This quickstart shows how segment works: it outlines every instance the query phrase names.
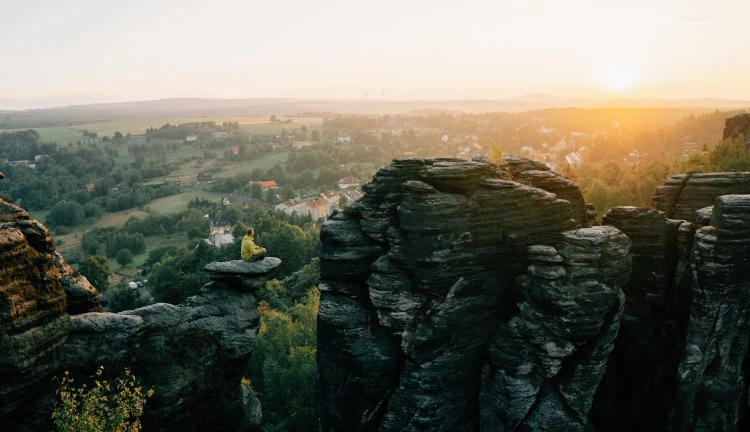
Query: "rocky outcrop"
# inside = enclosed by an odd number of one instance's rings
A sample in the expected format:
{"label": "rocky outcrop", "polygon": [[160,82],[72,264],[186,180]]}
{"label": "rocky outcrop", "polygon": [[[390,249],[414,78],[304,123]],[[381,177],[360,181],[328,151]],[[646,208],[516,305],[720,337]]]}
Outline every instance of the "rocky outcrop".
{"label": "rocky outcrop", "polygon": [[209,264],[206,269],[212,280],[195,296],[178,305],[158,304],[119,313],[103,313],[99,302],[100,295],[83,276],[77,276],[57,252],[47,229],[18,208],[0,201],[0,357],[0,422],[2,430],[36,431],[51,430],[49,419],[56,402],[54,377],[69,371],[78,383],[86,382],[99,366],[105,366],[105,380],[121,375],[123,367],[129,367],[145,388],[154,388],[155,394],[147,403],[142,419],[145,429],[165,431],[216,430],[260,430],[262,412],[259,401],[250,388],[241,384],[259,326],[258,300],[257,293],[280,262],[276,257],[250,263],[241,261]]}
{"label": "rocky outcrop", "polygon": [[716,198],[710,225],[697,230],[692,254],[693,270],[692,300],[684,349],[677,376],[678,400],[669,422],[670,431],[690,430],[696,431],[737,430],[742,417],[747,417],[748,369],[746,364],[748,351],[748,336],[750,332],[750,195],[727,195]]}
{"label": "rocky outcrop", "polygon": [[664,185],[657,188],[652,197],[652,206],[656,209],[665,212],[666,218],[691,221],[695,220],[695,211],[713,204],[717,196],[732,194],[750,194],[750,172],[728,172],[726,173],[698,173],[674,175],[666,179]]}
{"label": "rocky outcrop", "polygon": [[726,119],[725,124],[725,128],[723,132],[723,139],[735,139],[742,135],[744,136],[745,145],[750,149],[750,114],[739,114],[731,118]]}
{"label": "rocky outcrop", "polygon": [[66,296],[61,275],[54,256],[54,245],[45,226],[28,219],[28,214],[19,208],[0,200],[0,270],[0,419],[27,403],[59,366],[59,354],[69,328],[69,320],[66,313]]}
{"label": "rocky outcrop", "polygon": [[588,207],[579,188],[574,182],[565,178],[560,174],[552,170],[543,163],[508,154],[504,159],[515,181],[542,189],[556,194],[558,198],[566,200],[571,204],[571,215],[579,226],[591,226],[596,215],[595,210],[592,217],[593,203]]}
{"label": "rocky outcrop", "polygon": [[[206,269],[215,280],[204,286],[199,294],[178,305],[161,303],[119,313],[85,313],[69,317],[70,331],[60,351],[59,371],[70,371],[74,377],[83,380],[100,365],[116,376],[124,365],[129,367],[138,378],[144,388],[154,388],[155,393],[146,405],[142,419],[145,429],[164,431],[221,430],[260,430],[262,415],[260,404],[251,389],[240,384],[253,348],[259,325],[257,287],[263,287],[268,275],[281,263],[276,257],[256,262],[235,261],[209,264]],[[29,419],[34,414],[51,412],[54,403],[47,397],[15,414]],[[22,422],[22,426],[29,430],[42,429],[44,425]],[[55,394],[51,387],[46,394]]]}
{"label": "rocky outcrop", "polygon": [[491,431],[519,430],[587,430],[589,411],[598,385],[605,371],[608,357],[614,346],[626,297],[621,289],[628,281],[631,269],[628,238],[616,229],[611,227],[582,228],[564,233],[562,242],[556,249],[549,246],[532,246],[528,250],[531,263],[526,274],[517,278],[515,283],[518,311],[494,335],[488,348],[488,358],[483,367],[479,399],[482,430]]}
{"label": "rocky outcrop", "polygon": [[[321,229],[321,296],[318,327],[319,412],[323,431],[384,430],[477,430],[484,422],[484,415],[499,415],[495,393],[504,385],[493,381],[501,369],[523,374],[515,365],[526,362],[533,373],[544,377],[538,392],[528,396],[550,410],[527,406],[528,419],[547,415],[546,423],[564,424],[572,419],[582,429],[597,380],[596,374],[581,379],[562,377],[588,361],[601,366],[611,347],[619,314],[619,289],[628,276],[616,283],[605,279],[599,250],[575,262],[572,244],[563,242],[563,233],[581,224],[572,217],[572,204],[545,190],[506,179],[508,175],[480,159],[400,159],[377,172],[373,180],[364,186],[365,196],[331,218]],[[576,317],[548,317],[559,322],[553,333],[541,335],[568,347],[553,354],[532,343],[511,358],[486,357],[490,346],[517,343],[509,322],[546,323],[538,314],[556,300],[559,308],[566,301],[579,302]],[[544,272],[540,265],[530,271],[529,245],[551,246],[562,245],[558,256],[571,262],[547,270],[563,279],[547,282],[571,293],[545,299],[534,292],[546,283],[533,277]],[[571,191],[572,187],[556,174],[550,174],[537,163],[521,158],[506,159],[513,178],[524,176],[531,184],[535,178],[546,186]],[[548,361],[528,359],[522,353],[536,350],[565,360],[565,366],[554,373],[535,369]],[[618,244],[625,239],[610,228],[596,230],[603,244]],[[604,302],[589,311],[593,317],[583,318],[591,304],[583,300],[587,289]],[[629,259],[619,247],[608,251],[628,271]],[[551,410],[552,401],[576,403],[574,412]],[[565,395],[551,395],[557,382],[566,382],[574,387],[561,387]],[[593,238],[586,240],[587,232],[579,229],[580,242],[599,242]],[[514,282],[529,271],[527,282]],[[581,198],[581,214],[586,210]]]}

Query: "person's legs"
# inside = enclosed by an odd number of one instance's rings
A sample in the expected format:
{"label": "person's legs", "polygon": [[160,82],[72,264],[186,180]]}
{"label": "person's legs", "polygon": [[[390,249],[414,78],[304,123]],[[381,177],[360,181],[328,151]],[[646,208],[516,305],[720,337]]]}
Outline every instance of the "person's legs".
{"label": "person's legs", "polygon": [[251,257],[249,261],[252,262],[262,260],[266,257],[266,252],[261,253],[261,254]]}

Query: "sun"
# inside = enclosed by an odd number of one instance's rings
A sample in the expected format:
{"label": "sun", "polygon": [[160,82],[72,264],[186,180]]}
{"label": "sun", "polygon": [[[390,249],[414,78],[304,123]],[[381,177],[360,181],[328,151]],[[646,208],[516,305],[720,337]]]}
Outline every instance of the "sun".
{"label": "sun", "polygon": [[624,94],[630,92],[635,87],[641,83],[642,79],[640,72],[635,67],[628,65],[609,65],[606,67],[602,68],[599,77],[598,82],[609,91],[620,94]]}

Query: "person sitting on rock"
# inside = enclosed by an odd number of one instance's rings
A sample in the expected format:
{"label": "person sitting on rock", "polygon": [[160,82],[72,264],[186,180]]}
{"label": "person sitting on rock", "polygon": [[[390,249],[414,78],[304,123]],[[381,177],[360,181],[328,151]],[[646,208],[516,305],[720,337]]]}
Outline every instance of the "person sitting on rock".
{"label": "person sitting on rock", "polygon": [[241,256],[242,260],[247,261],[255,261],[264,259],[267,251],[266,249],[258,246],[254,243],[254,228],[249,228],[245,236],[242,241],[241,252]]}

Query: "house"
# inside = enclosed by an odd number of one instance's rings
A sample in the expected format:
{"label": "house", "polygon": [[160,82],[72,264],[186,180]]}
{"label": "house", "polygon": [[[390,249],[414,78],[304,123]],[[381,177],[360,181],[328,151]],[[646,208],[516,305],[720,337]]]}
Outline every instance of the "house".
{"label": "house", "polygon": [[348,176],[339,180],[338,183],[340,189],[345,189],[351,187],[358,187],[360,183],[358,179],[354,177],[350,176]]}
{"label": "house", "polygon": [[[322,198],[307,204],[306,209],[308,216],[309,214],[314,222],[320,219],[325,219],[330,214],[329,211],[330,207],[327,200]],[[332,208],[330,211],[332,212]]]}
{"label": "house", "polygon": [[337,192],[333,190],[329,190],[321,193],[321,197],[327,201],[331,207],[337,207],[339,204],[340,198],[340,194]]}
{"label": "house", "polygon": [[308,147],[312,146],[311,145],[311,143],[307,141],[295,141],[292,145],[293,148],[298,149]]}
{"label": "house", "polygon": [[348,203],[350,203],[359,199],[364,195],[359,191],[357,190],[348,190],[343,192],[343,195],[345,195],[348,201]]}
{"label": "house", "polygon": [[233,205],[240,208],[244,209],[248,209],[250,206],[249,202],[250,198],[244,197],[237,195],[232,194],[225,196],[222,200],[222,204],[226,206]]}
{"label": "house", "polygon": [[565,159],[568,164],[573,167],[577,167],[583,164],[583,160],[580,157],[577,152],[571,152],[565,156]]}
{"label": "house", "polygon": [[229,133],[225,132],[213,132],[212,136],[216,139],[222,139],[227,137]]}
{"label": "house", "polygon": [[211,222],[210,229],[210,234],[223,234],[231,229],[231,224],[230,226],[229,222],[223,221],[213,221],[215,222]]}
{"label": "house", "polygon": [[187,142],[196,141],[197,139],[197,135],[188,135],[186,136],[186,140]]}
{"label": "house", "polygon": [[296,212],[299,215],[303,215],[307,213],[306,202],[300,198],[294,198],[283,202],[275,206],[275,211],[280,211],[288,215],[291,215]]}
{"label": "house", "polygon": [[340,133],[337,139],[338,144],[339,143],[345,142],[347,143],[351,142],[351,138],[349,134],[350,133]]}
{"label": "house", "polygon": [[93,183],[90,183],[86,185],[86,189],[89,193],[90,192],[94,191],[95,187]]}
{"label": "house", "polygon": [[230,233],[228,234],[214,234],[210,235],[208,239],[204,239],[205,242],[212,245],[216,247],[222,247],[226,245],[230,244],[234,242],[234,236]]}
{"label": "house", "polygon": [[302,128],[290,128],[288,131],[288,133],[293,134],[301,134],[304,132]]}
{"label": "house", "polygon": [[182,187],[189,186],[191,185],[191,181],[190,180],[186,180],[182,182],[179,185]]}
{"label": "house", "polygon": [[444,142],[448,142],[449,137],[447,135],[443,135],[441,138],[441,141]]}
{"label": "house", "polygon": [[232,155],[237,156],[239,153],[239,149],[240,151],[239,147],[233,147],[232,150]]}
{"label": "house", "polygon": [[261,188],[265,191],[269,189],[274,188],[274,189],[278,187],[276,182],[274,180],[271,180],[267,181],[252,181],[248,182],[248,186],[251,187],[255,184],[257,183],[261,185]]}
{"label": "house", "polygon": [[211,176],[212,175],[201,173],[197,176],[197,184],[211,183],[214,181]]}
{"label": "house", "polygon": [[37,155],[34,157],[34,161],[37,162],[43,157],[48,156],[43,154],[41,155]]}

